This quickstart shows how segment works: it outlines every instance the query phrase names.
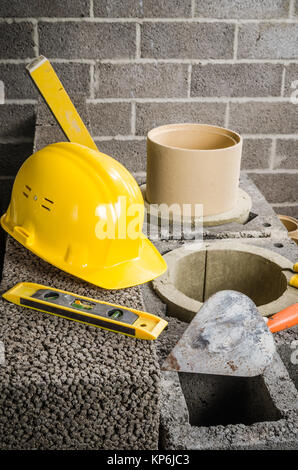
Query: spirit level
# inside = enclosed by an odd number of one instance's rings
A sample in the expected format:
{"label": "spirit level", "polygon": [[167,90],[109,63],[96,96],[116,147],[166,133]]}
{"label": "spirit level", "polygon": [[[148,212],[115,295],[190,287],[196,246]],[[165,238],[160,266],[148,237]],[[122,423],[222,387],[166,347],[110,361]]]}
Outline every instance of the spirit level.
{"label": "spirit level", "polygon": [[73,104],[50,63],[46,57],[40,56],[26,67],[32,79],[39,90],[58,123],[69,140],[86,146],[95,150],[98,150],[96,145]]}
{"label": "spirit level", "polygon": [[93,299],[57,289],[33,283],[24,282],[18,284],[3,294],[3,297],[7,300],[18,305],[58,316],[64,318],[116,332],[140,339],[155,340],[167,325],[167,322],[159,317],[149,313]]}

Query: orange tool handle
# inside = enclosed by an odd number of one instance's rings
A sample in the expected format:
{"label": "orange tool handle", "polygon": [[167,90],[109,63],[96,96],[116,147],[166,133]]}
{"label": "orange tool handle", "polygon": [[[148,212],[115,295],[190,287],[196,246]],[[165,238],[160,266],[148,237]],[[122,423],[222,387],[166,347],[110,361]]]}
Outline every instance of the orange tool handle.
{"label": "orange tool handle", "polygon": [[283,330],[287,329],[298,324],[298,303],[296,303],[282,310],[271,317],[269,319],[267,323],[268,327],[272,333]]}

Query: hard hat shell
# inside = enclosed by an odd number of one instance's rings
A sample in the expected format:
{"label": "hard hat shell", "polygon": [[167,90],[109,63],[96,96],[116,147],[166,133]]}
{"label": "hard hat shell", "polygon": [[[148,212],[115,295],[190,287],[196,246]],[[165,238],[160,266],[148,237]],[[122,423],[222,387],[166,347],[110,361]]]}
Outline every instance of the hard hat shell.
{"label": "hard hat shell", "polygon": [[[143,235],[134,239],[128,236],[127,228],[134,218],[130,211],[135,203],[141,212],[139,220],[142,228],[144,213],[144,204],[140,189],[132,175],[116,160],[106,155],[76,143],[55,143],[43,148],[30,156],[23,164],[16,177],[13,187],[10,204],[6,213],[1,218],[1,226],[21,244],[46,261],[63,270],[98,286],[111,289],[123,288],[147,282],[163,273],[166,269],[166,263],[152,243]],[[112,222],[115,238],[98,236],[98,224],[107,224]]]}

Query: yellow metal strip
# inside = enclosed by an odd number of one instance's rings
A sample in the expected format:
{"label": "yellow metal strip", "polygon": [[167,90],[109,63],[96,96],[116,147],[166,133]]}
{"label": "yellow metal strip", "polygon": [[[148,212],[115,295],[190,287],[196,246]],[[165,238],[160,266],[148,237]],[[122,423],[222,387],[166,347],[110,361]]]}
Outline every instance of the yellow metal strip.
{"label": "yellow metal strip", "polygon": [[30,75],[66,136],[70,141],[84,145],[94,150],[98,150],[96,145],[78,113],[54,70],[47,58],[40,56],[26,67]]}

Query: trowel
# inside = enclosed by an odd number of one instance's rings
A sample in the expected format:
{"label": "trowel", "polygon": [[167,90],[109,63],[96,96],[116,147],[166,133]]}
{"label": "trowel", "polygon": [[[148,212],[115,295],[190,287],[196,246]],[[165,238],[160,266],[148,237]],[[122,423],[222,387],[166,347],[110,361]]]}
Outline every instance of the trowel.
{"label": "trowel", "polygon": [[275,343],[272,332],[283,330],[298,324],[298,302],[269,318],[267,325],[266,320],[262,317],[253,301],[242,293],[230,290],[225,290],[216,293],[205,302],[163,364],[162,369],[183,372],[235,376],[256,376],[262,374],[272,361],[276,350]]}

